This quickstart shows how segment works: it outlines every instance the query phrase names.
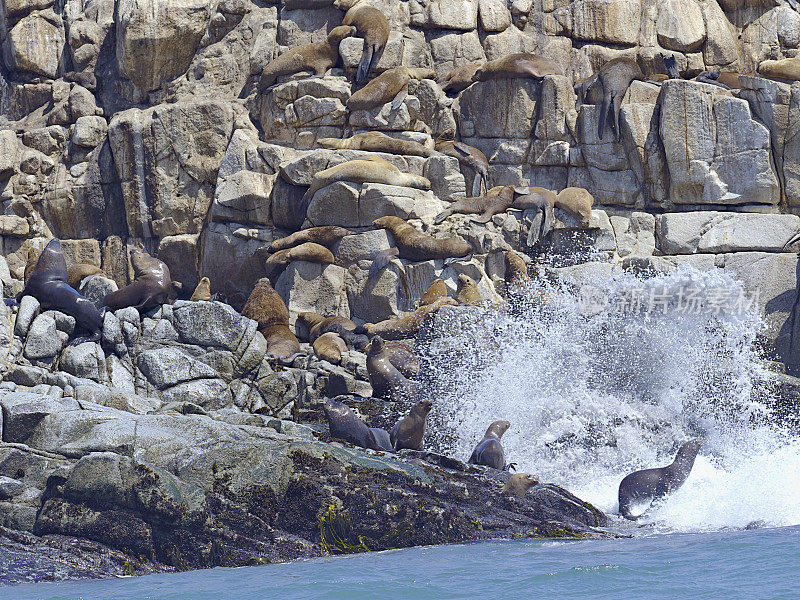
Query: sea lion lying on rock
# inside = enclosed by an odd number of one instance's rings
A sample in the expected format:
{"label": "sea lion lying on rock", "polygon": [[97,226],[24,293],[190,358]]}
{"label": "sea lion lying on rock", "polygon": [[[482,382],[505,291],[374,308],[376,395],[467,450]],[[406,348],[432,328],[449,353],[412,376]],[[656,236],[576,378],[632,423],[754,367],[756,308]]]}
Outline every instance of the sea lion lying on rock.
{"label": "sea lion lying on rock", "polygon": [[456,295],[457,302],[465,306],[480,306],[484,304],[484,300],[479,292],[477,282],[466,274],[462,273],[458,275],[458,281]]}
{"label": "sea lion lying on rock", "polygon": [[391,101],[391,111],[397,111],[408,94],[408,85],[411,79],[430,79],[435,76],[435,72],[425,68],[411,68],[403,66],[398,66],[386,71],[368,83],[349,98],[346,105],[349,110],[368,110],[382,106]]}
{"label": "sea lion lying on rock", "polygon": [[134,281],[125,287],[110,294],[103,301],[104,306],[114,311],[122,308],[134,306],[141,314],[168,302],[176,295],[176,285],[172,282],[169,269],[165,263],[141,250],[133,249],[130,254],[130,258],[134,273]]}
{"label": "sea lion lying on rock", "polygon": [[300,230],[290,235],[273,241],[268,247],[268,251],[272,253],[294,247],[307,242],[312,242],[329,248],[336,242],[348,235],[353,234],[348,230],[338,226],[321,226]]}
{"label": "sea lion lying on rock", "polygon": [[481,223],[487,223],[496,214],[504,212],[513,206],[514,198],[514,186],[497,186],[488,190],[484,196],[468,197],[454,202],[446,209],[437,215],[434,222],[438,224],[453,214],[480,214],[474,221]]}
{"label": "sea lion lying on rock", "polygon": [[332,332],[326,332],[315,339],[312,345],[315,355],[321,359],[336,365],[341,364],[342,354],[347,351],[347,346],[340,336]]}
{"label": "sea lion lying on rock", "polygon": [[699,440],[692,440],[683,444],[678,451],[675,460],[667,467],[647,469],[633,472],[625,477],[620,484],[618,494],[620,515],[630,520],[636,520],[643,515],[635,516],[630,513],[633,504],[638,501],[649,499],[651,503],[666,496],[680,488],[689,476],[697,454],[702,445]]}
{"label": "sea lion lying on rock", "polygon": [[419,400],[412,408],[408,415],[404,418],[398,421],[392,429],[390,435],[391,442],[395,450],[400,450],[405,448],[413,450],[422,450],[423,446],[423,442],[426,426],[426,419],[432,407],[432,402],[429,400]]}
{"label": "sea lion lying on rock", "polygon": [[448,297],[446,298],[441,298],[428,305],[421,306],[409,315],[401,317],[392,318],[374,324],[368,323],[358,329],[357,332],[365,331],[368,336],[380,335],[384,340],[393,340],[406,339],[415,337],[419,328],[427,317],[439,310],[442,306],[449,305],[457,305],[456,301]]}
{"label": "sea lion lying on rock", "polygon": [[354,25],[358,36],[364,39],[363,49],[356,76],[356,83],[366,80],[370,71],[374,67],[382,53],[389,36],[390,28],[387,18],[380,10],[360,0],[334,0],[333,5],[346,12],[341,25]]}
{"label": "sea lion lying on rock", "polygon": [[503,420],[492,422],[487,430],[483,438],[476,446],[469,459],[468,464],[473,464],[489,466],[498,470],[507,470],[504,454],[500,439],[510,426],[510,422]]}
{"label": "sea lion lying on rock", "polygon": [[554,61],[545,57],[527,53],[515,53],[487,62],[477,69],[474,76],[476,81],[485,81],[493,79],[528,78],[541,79],[548,74],[563,75],[563,69]]}
{"label": "sea lion lying on rock", "polygon": [[336,400],[331,399],[326,402],[323,409],[328,423],[331,438],[343,440],[360,447],[375,450],[394,452],[390,439],[386,431],[378,428],[370,428],[360,419],[355,414],[348,406]]}
{"label": "sea lion lying on rock", "polygon": [[448,289],[443,279],[437,277],[431,284],[422,296],[419,301],[415,303],[415,308],[432,304],[437,300],[448,297]]}
{"label": "sea lion lying on rock", "polygon": [[415,261],[421,261],[434,259],[460,258],[471,254],[473,250],[471,246],[461,238],[455,237],[442,239],[433,237],[422,232],[398,217],[390,216],[384,216],[373,221],[373,227],[380,229],[385,229],[392,233],[396,245],[399,251],[400,258]]}
{"label": "sea lion lying on rock", "polygon": [[391,363],[388,350],[384,341],[380,336],[374,336],[370,343],[366,363],[370,384],[373,389],[373,397],[396,399],[400,396],[413,393],[414,384],[409,380]]}
{"label": "sea lion lying on rock", "polygon": [[347,149],[405,155],[427,157],[431,155],[434,150],[417,142],[390,137],[383,133],[376,131],[372,132],[363,132],[346,139],[330,138],[321,138],[317,140],[319,146],[329,149]]}
{"label": "sea lion lying on rock", "polygon": [[345,317],[337,316],[327,317],[311,312],[301,312],[297,317],[306,327],[309,333],[309,341],[313,344],[318,337],[329,332],[337,334],[346,344],[350,348],[362,350],[367,346],[369,340],[365,335],[353,333],[357,327],[356,323]]}
{"label": "sea lion lying on rock", "polygon": [[580,223],[581,227],[588,227],[591,221],[594,198],[585,188],[569,187],[562,190],[556,195],[555,202],[555,207],[565,211],[574,216]]}
{"label": "sea lion lying on rock", "polygon": [[474,147],[455,140],[455,131],[447,128],[437,139],[435,145],[435,151],[457,159],[461,168],[465,168],[472,172],[472,197],[478,197],[483,192],[489,189],[488,176],[488,160],[482,151]]}
{"label": "sea lion lying on rock", "polygon": [[299,245],[284,250],[280,250],[269,256],[265,262],[265,268],[267,276],[274,282],[291,262],[296,261],[303,261],[321,264],[334,264],[334,257],[330,250],[319,244],[312,242],[306,242]]}
{"label": "sea lion lying on rock", "polygon": [[465,65],[463,65],[452,70],[446,75],[445,80],[441,88],[444,92],[453,92],[457,94],[464,90],[475,82],[475,75],[478,69],[483,66],[484,62],[475,62]]}
{"label": "sea lion lying on rock", "polygon": [[93,275],[104,275],[103,271],[95,265],[88,263],[78,263],[67,268],[68,280],[69,285],[77,290],[82,280]]}
{"label": "sea lion lying on rock", "polygon": [[510,476],[501,491],[501,493],[518,496],[523,498],[529,489],[540,483],[539,477],[525,473],[517,473]]}
{"label": "sea lion lying on rock", "polygon": [[257,322],[259,330],[267,341],[267,356],[283,364],[290,364],[298,356],[302,355],[299,341],[289,327],[289,311],[279,294],[272,287],[267,278],[261,278],[257,282],[242,310],[242,315]]}

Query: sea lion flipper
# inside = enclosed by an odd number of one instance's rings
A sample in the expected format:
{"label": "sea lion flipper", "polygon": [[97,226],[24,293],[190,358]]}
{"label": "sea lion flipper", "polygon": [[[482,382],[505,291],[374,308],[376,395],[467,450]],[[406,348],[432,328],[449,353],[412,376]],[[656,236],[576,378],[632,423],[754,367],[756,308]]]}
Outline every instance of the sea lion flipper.
{"label": "sea lion flipper", "polygon": [[357,71],[356,78],[356,82],[361,82],[367,79],[374,53],[374,47],[366,42],[365,38],[360,62]]}
{"label": "sea lion flipper", "polygon": [[443,211],[436,216],[434,220],[434,224],[438,224],[442,222],[446,219],[453,214],[453,209],[449,208]]}
{"label": "sea lion flipper", "polygon": [[392,101],[391,106],[391,110],[394,111],[398,110],[407,96],[408,94],[408,86],[406,85],[395,97]]}
{"label": "sea lion flipper", "polygon": [[397,247],[393,247],[388,249],[387,249],[380,252],[375,256],[369,270],[367,281],[371,280],[375,276],[395,258],[400,255]]}
{"label": "sea lion flipper", "polygon": [[511,472],[513,469],[513,471],[517,471],[517,465],[515,462],[511,462],[504,465],[503,470],[506,471]]}
{"label": "sea lion flipper", "polygon": [[598,138],[602,141],[607,116],[611,106],[611,93],[605,93],[603,99],[599,116],[598,123]]}

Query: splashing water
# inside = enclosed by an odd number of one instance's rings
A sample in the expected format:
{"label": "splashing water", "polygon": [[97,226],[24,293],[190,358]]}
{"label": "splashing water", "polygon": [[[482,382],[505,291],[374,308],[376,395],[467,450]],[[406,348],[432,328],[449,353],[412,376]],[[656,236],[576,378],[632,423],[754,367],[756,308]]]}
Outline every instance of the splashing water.
{"label": "splashing water", "polygon": [[[768,374],[753,345],[762,322],[738,282],[722,272],[700,272],[687,267],[662,276],[641,281],[631,275],[593,280],[579,290],[564,284],[545,288],[544,300],[531,299],[517,316],[492,309],[442,309],[426,344],[426,371],[435,407],[430,430],[436,449],[466,459],[490,422],[500,419],[511,420],[512,428],[502,437],[507,461],[514,461],[519,469],[564,486],[609,513],[617,513],[617,489],[622,477],[635,470],[670,464],[679,445],[690,438],[701,437],[704,444],[689,478],[682,488],[648,513],[644,521],[655,522],[661,531],[695,531],[744,526],[758,519],[775,526],[800,524],[800,442],[771,418]],[[700,311],[689,299],[704,298]]]}

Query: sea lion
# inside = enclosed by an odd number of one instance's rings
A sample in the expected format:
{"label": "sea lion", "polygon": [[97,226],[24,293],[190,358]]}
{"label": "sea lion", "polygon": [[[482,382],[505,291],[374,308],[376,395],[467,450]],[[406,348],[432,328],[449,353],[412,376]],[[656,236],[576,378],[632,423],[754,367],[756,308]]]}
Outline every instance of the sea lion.
{"label": "sea lion", "polygon": [[460,258],[472,253],[472,247],[460,237],[453,237],[442,239],[433,237],[422,232],[398,217],[392,216],[384,216],[373,221],[373,227],[380,229],[385,229],[392,233],[396,245],[399,251],[400,258],[415,261],[421,261],[434,259]]}
{"label": "sea lion", "polygon": [[84,336],[74,339],[73,344],[83,341],[97,341],[101,337],[103,322],[102,314],[91,301],[80,294],[68,284],[68,274],[60,242],[57,238],[53,238],[42,251],[22,291],[17,297],[17,302],[27,295],[33,296],[39,301],[41,310],[56,310],[74,317],[77,324],[89,333],[88,337]]}
{"label": "sea lion", "polygon": [[445,283],[441,278],[436,278],[431,284],[426,291],[415,305],[415,309],[421,306],[427,306],[442,298],[448,297],[448,290]]}
{"label": "sea lion", "polygon": [[483,66],[484,62],[476,62],[454,68],[446,75],[444,84],[441,87],[442,91],[459,93],[471,85],[475,82],[475,75],[478,69]]}
{"label": "sea lion", "polygon": [[337,365],[341,363],[342,353],[347,352],[347,346],[343,340],[336,333],[330,332],[326,332],[315,339],[312,345],[315,353],[317,357],[330,363]]}
{"label": "sea lion", "polygon": [[290,235],[273,241],[268,247],[268,251],[272,253],[294,247],[307,242],[312,242],[329,248],[336,242],[348,235],[352,235],[352,232],[342,227],[336,226],[321,226],[300,230]]}
{"label": "sea lion", "polygon": [[456,296],[456,300],[461,304],[467,306],[480,306],[484,304],[484,300],[481,295],[478,289],[478,286],[474,279],[462,273],[458,275],[458,282]]}
{"label": "sea lion", "polygon": [[375,450],[394,452],[390,439],[385,431],[377,428],[370,428],[360,419],[355,414],[348,406],[336,400],[329,399],[323,407],[324,412],[329,425],[330,438],[340,439],[360,447]]}
{"label": "sea lion", "polygon": [[370,336],[379,335],[385,340],[391,340],[406,339],[415,337],[419,328],[427,317],[439,310],[442,306],[449,305],[457,305],[456,301],[448,297],[441,298],[428,305],[421,306],[409,315],[401,317],[392,318],[373,324],[368,322],[356,332],[363,330]]}
{"label": "sea lion", "polygon": [[341,25],[332,29],[324,42],[318,42],[291,48],[267,64],[262,71],[259,84],[259,91],[263,92],[274,83],[278,76],[289,75],[304,71],[311,71],[317,76],[324,76],[326,72],[336,64],[339,58],[339,44],[342,40],[356,34],[356,28],[352,26]]}
{"label": "sea lion", "polygon": [[598,125],[598,138],[602,141],[606,120],[610,117],[609,125],[612,129],[617,142],[620,136],[619,121],[619,113],[622,101],[630,84],[634,80],[642,80],[644,76],[635,60],[625,57],[618,57],[605,64],[597,73],[599,85],[602,89],[603,96]]}
{"label": "sea lion", "polygon": [[399,250],[395,247],[391,247],[377,253],[373,259],[372,263],[368,272],[367,281],[371,280],[374,277],[386,266],[399,257]]}
{"label": "sea lion", "polygon": [[169,269],[165,263],[141,250],[133,249],[130,254],[130,258],[134,273],[134,281],[125,287],[112,293],[105,297],[103,304],[111,310],[115,310],[132,306],[142,313],[168,302],[172,294],[174,298],[175,291]]}
{"label": "sea lion", "polygon": [[379,10],[360,0],[334,0],[333,5],[346,12],[341,25],[354,25],[357,31],[357,36],[364,39],[363,49],[356,76],[356,82],[364,81],[373,67],[376,65],[388,39],[390,31],[389,23],[385,15]]}
{"label": "sea lion", "polygon": [[258,329],[266,339],[267,345],[267,356],[283,364],[290,364],[301,352],[299,341],[289,327],[289,313],[285,303],[280,296],[272,287],[267,278],[262,278],[257,281],[241,312],[243,316],[255,320],[258,324]]}
{"label": "sea lion", "polygon": [[473,173],[471,187],[473,197],[481,196],[481,192],[489,189],[488,176],[488,159],[478,148],[454,140],[455,132],[451,127],[440,134],[435,143],[435,151],[456,158],[459,162],[460,168],[465,168]]}
{"label": "sea lion", "polygon": [[426,425],[426,418],[432,407],[432,402],[429,400],[419,400],[412,408],[408,415],[397,422],[390,432],[390,438],[394,449],[398,450],[406,448],[414,450],[422,450],[422,442],[424,437]]}
{"label": "sea lion", "polygon": [[387,153],[401,155],[428,157],[433,153],[433,149],[417,142],[390,137],[383,133],[374,131],[360,133],[345,139],[331,138],[321,138],[317,140],[319,146],[329,149],[347,149]]}
{"label": "sea lion", "polygon": [[530,289],[533,282],[532,278],[528,275],[526,262],[515,252],[510,250],[504,252],[505,272],[504,278],[507,296],[511,297],[518,296],[526,290]]}
{"label": "sea lion", "polygon": [[[312,324],[309,329],[309,341],[313,343],[318,337],[326,333],[333,331],[335,326],[339,326],[348,331],[355,331],[357,324],[348,318],[339,316],[333,316],[331,317],[326,317],[319,321]],[[304,314],[308,313],[300,313]]]}
{"label": "sea lion", "polygon": [[391,362],[384,340],[379,336],[374,336],[371,340],[366,362],[370,385],[373,387],[373,397],[397,399],[398,394],[403,394],[413,390],[413,383],[404,376],[400,372]]}
{"label": "sea lion", "polygon": [[589,227],[592,215],[592,208],[594,200],[593,195],[583,188],[573,187],[568,187],[559,192],[556,196],[555,203],[555,207],[565,211],[574,216],[580,223],[581,227]]}
{"label": "sea lion", "polygon": [[[538,241],[543,239],[553,228],[554,222],[554,209],[557,198],[557,194],[550,190],[539,187],[532,186],[527,188],[527,192],[516,197],[512,204],[512,208],[523,210],[538,210],[543,214],[538,231],[533,230],[529,232],[527,244],[533,247]],[[522,187],[516,191],[523,191]]]}
{"label": "sea lion", "polygon": [[525,473],[517,473],[510,476],[501,491],[501,493],[514,495],[520,497],[524,497],[529,489],[540,483],[539,477]]}
{"label": "sea lion", "polygon": [[301,312],[298,318],[306,327],[309,333],[309,340],[312,344],[319,336],[329,332],[336,333],[345,343],[347,347],[362,350],[367,346],[369,340],[365,335],[353,333],[357,327],[353,321],[345,317],[336,316],[330,317],[324,317],[316,313],[310,312]]}
{"label": "sea lion", "polygon": [[594,74],[589,77],[577,81],[573,87],[577,97],[576,108],[580,108],[584,104],[594,105],[601,104],[603,99],[602,88],[598,80],[598,75]]}
{"label": "sea lion", "polygon": [[697,454],[703,444],[698,440],[691,440],[683,444],[678,451],[675,460],[669,465],[665,467],[640,470],[627,475],[620,483],[618,494],[620,515],[630,520],[635,520],[642,516],[633,516],[630,511],[634,502],[650,498],[651,503],[666,496],[680,488],[689,476]]}
{"label": "sea lion", "polygon": [[514,186],[497,186],[488,190],[484,196],[468,197],[454,202],[446,209],[437,215],[434,221],[437,225],[453,214],[480,214],[474,221],[481,223],[487,223],[496,214],[504,212],[510,208],[514,201]]}
{"label": "sea lion", "polygon": [[368,110],[382,106],[391,101],[391,110],[397,111],[408,93],[408,84],[411,79],[432,79],[435,75],[434,71],[424,68],[411,68],[403,66],[399,66],[390,69],[373,79],[349,98],[346,105],[349,110]]}
{"label": "sea lion", "polygon": [[192,301],[210,301],[211,297],[210,286],[210,281],[208,277],[202,277],[195,289],[190,299]]}
{"label": "sea lion", "polygon": [[764,60],[758,66],[758,72],[761,76],[772,79],[791,81],[796,81],[800,80],[800,55],[795,57],[776,60]]}
{"label": "sea lion", "polygon": [[413,377],[419,373],[420,365],[419,359],[414,353],[412,348],[404,342],[391,340],[384,341],[390,362],[406,377]]}
{"label": "sea lion", "polygon": [[334,264],[334,257],[330,250],[319,244],[312,242],[306,242],[296,246],[278,251],[268,257],[265,262],[265,268],[267,276],[274,281],[285,269],[292,261],[303,261],[321,264]]}
{"label": "sea lion", "polygon": [[81,282],[87,277],[94,275],[103,275],[103,271],[95,265],[88,263],[78,263],[67,268],[68,278],[68,284],[73,288],[77,290]]}
{"label": "sea lion", "polygon": [[548,74],[563,75],[563,69],[554,61],[545,57],[527,53],[515,53],[487,62],[477,69],[474,77],[476,81],[485,81],[493,79],[528,78],[541,79]]}
{"label": "sea lion", "polygon": [[503,449],[500,440],[503,435],[510,427],[510,423],[504,420],[500,420],[492,423],[487,430],[483,438],[475,447],[468,461],[469,464],[475,464],[488,466],[503,471],[506,467]]}

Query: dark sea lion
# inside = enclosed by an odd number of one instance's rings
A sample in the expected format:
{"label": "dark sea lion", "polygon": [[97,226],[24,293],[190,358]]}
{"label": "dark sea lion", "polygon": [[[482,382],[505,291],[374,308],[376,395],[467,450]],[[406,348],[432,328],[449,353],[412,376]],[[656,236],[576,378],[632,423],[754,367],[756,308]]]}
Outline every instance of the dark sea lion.
{"label": "dark sea lion", "polygon": [[321,226],[300,230],[290,235],[273,241],[268,247],[268,251],[273,253],[282,250],[291,248],[307,242],[312,242],[329,248],[336,242],[348,235],[353,234],[348,230],[338,226]]}
{"label": "dark sea lion", "polygon": [[210,301],[211,297],[210,285],[210,281],[208,277],[203,277],[197,285],[190,298],[191,301]]}
{"label": "dark sea lion", "polygon": [[525,473],[517,473],[510,476],[501,491],[503,493],[513,495],[520,497],[524,497],[529,489],[540,483],[539,477]]}
{"label": "dark sea lion", "polygon": [[469,459],[468,463],[488,466],[502,471],[506,466],[504,454],[500,439],[510,426],[510,422],[503,420],[492,422],[487,430],[483,438],[475,447]]}
{"label": "dark sea lion", "polygon": [[334,264],[334,257],[330,250],[319,244],[312,242],[306,242],[296,246],[278,251],[268,257],[265,262],[266,273],[269,278],[274,281],[285,269],[292,261],[303,261],[321,264]]}
{"label": "dark sea lion", "polygon": [[420,363],[412,348],[404,342],[398,341],[386,340],[384,342],[390,362],[406,377],[413,377],[419,373]]}
{"label": "dark sea lion", "polygon": [[388,446],[386,442],[386,432],[376,428],[370,428],[360,419],[355,414],[348,406],[336,400],[328,399],[323,409],[328,421],[331,438],[343,440],[363,448],[392,452],[394,451],[390,439]]}
{"label": "dark sea lion", "polygon": [[472,146],[454,140],[455,133],[454,129],[447,129],[436,139],[435,150],[443,154],[456,158],[459,162],[460,167],[468,169],[472,172],[472,196],[477,197],[489,189],[488,176],[488,159],[480,150]]}
{"label": "dark sea lion", "polygon": [[559,192],[556,196],[554,207],[566,211],[578,219],[582,227],[589,227],[592,215],[592,208],[594,200],[593,195],[583,188],[573,187],[568,187]]}
{"label": "dark sea lion", "polygon": [[102,332],[103,318],[102,314],[91,301],[80,294],[68,284],[68,274],[60,242],[57,238],[53,238],[42,251],[21,293],[17,297],[18,301],[28,294],[38,300],[42,310],[55,310],[74,317],[77,324],[89,333],[89,337],[79,337],[72,344],[82,341],[99,341]]}
{"label": "dark sea lion", "polygon": [[342,353],[347,351],[347,347],[344,341],[336,333],[330,332],[326,332],[315,339],[312,345],[315,353],[317,357],[330,363],[337,365],[341,363]]}
{"label": "dark sea lion", "polygon": [[443,279],[437,277],[431,284],[426,291],[415,305],[415,308],[432,304],[437,300],[448,297],[448,289]]}
{"label": "dark sea lion", "polygon": [[432,79],[435,75],[434,71],[424,68],[411,68],[403,66],[399,66],[390,69],[379,75],[353,94],[348,100],[346,105],[349,110],[368,110],[382,106],[390,101],[392,111],[398,110],[408,93],[408,86],[411,79]]}
{"label": "dark sea lion", "polygon": [[[309,329],[309,341],[313,343],[318,337],[326,333],[331,332],[338,326],[348,331],[355,331],[357,324],[348,318],[339,316],[333,316],[331,317],[325,317],[320,321],[313,323]],[[308,313],[300,313],[304,314]]]}
{"label": "dark sea lion", "polygon": [[304,71],[311,71],[317,76],[322,76],[337,63],[339,56],[339,44],[342,40],[355,34],[357,28],[350,26],[339,26],[332,29],[325,42],[317,42],[289,49],[266,65],[261,74],[258,91],[263,92],[272,85],[279,76],[292,74]]}
{"label": "dark sea lion", "polygon": [[598,75],[594,73],[592,76],[582,79],[575,83],[574,88],[577,98],[576,108],[580,108],[583,104],[596,105],[601,104],[603,99],[602,87],[599,82]]}
{"label": "dark sea lion", "polygon": [[493,79],[524,78],[542,79],[547,74],[563,75],[563,69],[554,61],[545,57],[527,53],[515,53],[487,62],[475,71],[475,81],[485,81]]}
{"label": "dark sea lion", "polygon": [[633,80],[642,80],[644,76],[635,60],[625,57],[619,57],[605,64],[597,73],[599,85],[602,89],[603,96],[598,125],[598,138],[602,140],[606,122],[610,118],[609,125],[612,129],[616,140],[620,138],[619,119],[619,113],[622,101],[628,88]]}
{"label": "dark sea lion", "polygon": [[346,12],[342,21],[342,25],[352,25],[356,27],[358,37],[362,37],[364,41],[362,56],[357,70],[356,82],[365,81],[372,68],[376,65],[388,39],[390,31],[389,23],[385,15],[379,10],[360,0],[334,0],[334,6]]}
{"label": "dark sea lion", "polygon": [[680,448],[673,463],[665,467],[648,469],[633,472],[625,477],[620,484],[618,494],[620,515],[630,520],[637,520],[642,515],[636,516],[632,515],[630,511],[633,503],[650,498],[651,502],[662,498],[675,491],[682,486],[691,472],[696,456],[702,445],[699,440],[692,440],[683,444]]}
{"label": "dark sea lion", "polygon": [[371,340],[366,362],[370,385],[373,389],[373,396],[383,398],[397,398],[399,394],[404,394],[413,390],[413,383],[404,376],[391,362],[384,340],[379,336],[374,336]]}
{"label": "dark sea lion", "polygon": [[372,131],[360,133],[345,139],[331,138],[321,138],[316,141],[319,146],[329,149],[348,149],[404,155],[427,157],[433,153],[433,149],[417,142],[390,137],[382,132]]}
{"label": "dark sea lion", "polygon": [[459,93],[471,85],[475,82],[475,74],[480,67],[485,63],[482,62],[476,62],[454,68],[446,75],[444,84],[441,87],[442,91]]}
{"label": "dark sea lion", "polygon": [[432,402],[429,400],[419,400],[412,408],[408,415],[397,422],[390,432],[390,436],[393,447],[396,450],[404,449],[421,450],[426,427],[426,419],[432,407]]}
{"label": "dark sea lion", "polygon": [[77,290],[81,282],[87,277],[94,275],[104,275],[103,271],[95,265],[88,263],[78,263],[67,268],[68,278],[68,282],[70,286]]}
{"label": "dark sea lion", "polygon": [[474,279],[462,273],[458,275],[458,282],[456,294],[456,300],[461,304],[467,306],[480,306],[484,304],[484,300],[481,295],[478,289],[478,286]]}
{"label": "dark sea lion", "polygon": [[175,288],[171,279],[169,270],[166,264],[141,250],[133,249],[130,254],[131,262],[134,272],[134,281],[127,286],[110,294],[104,299],[103,304],[111,310],[116,310],[127,307],[133,306],[140,312],[146,312],[169,301],[171,295],[175,295]]}
{"label": "dark sea lion", "polygon": [[504,212],[512,206],[514,199],[514,186],[497,186],[488,190],[484,196],[468,197],[451,203],[449,207],[437,215],[434,222],[438,224],[453,214],[481,214],[474,221],[481,223],[487,223],[496,214]]}
{"label": "dark sea lion", "polygon": [[401,258],[414,261],[421,261],[434,259],[459,258],[471,254],[473,250],[471,246],[461,238],[453,237],[442,239],[433,237],[422,232],[398,217],[390,216],[377,218],[372,224],[375,228],[388,230],[393,236]]}
{"label": "dark sea lion", "polygon": [[363,350],[370,341],[365,335],[353,333],[357,327],[353,321],[345,317],[336,316],[330,317],[325,317],[316,313],[310,312],[301,312],[298,318],[306,327],[309,333],[309,340],[312,344],[317,338],[325,333],[331,332],[337,334],[346,344],[350,348],[358,350]]}
{"label": "dark sea lion", "polygon": [[289,314],[288,309],[280,296],[272,287],[267,278],[261,278],[257,282],[242,310],[241,314],[246,317],[252,319],[258,323],[258,329],[266,339],[267,345],[267,356],[278,361],[283,364],[289,364],[298,356],[302,354],[299,342],[289,327]]}
{"label": "dark sea lion", "polygon": [[448,297],[446,298],[441,298],[428,305],[421,306],[409,315],[401,317],[392,318],[373,324],[368,322],[363,326],[363,330],[370,336],[379,335],[385,340],[392,340],[407,339],[415,337],[420,327],[427,317],[439,310],[442,306],[449,305],[457,305],[456,301]]}

